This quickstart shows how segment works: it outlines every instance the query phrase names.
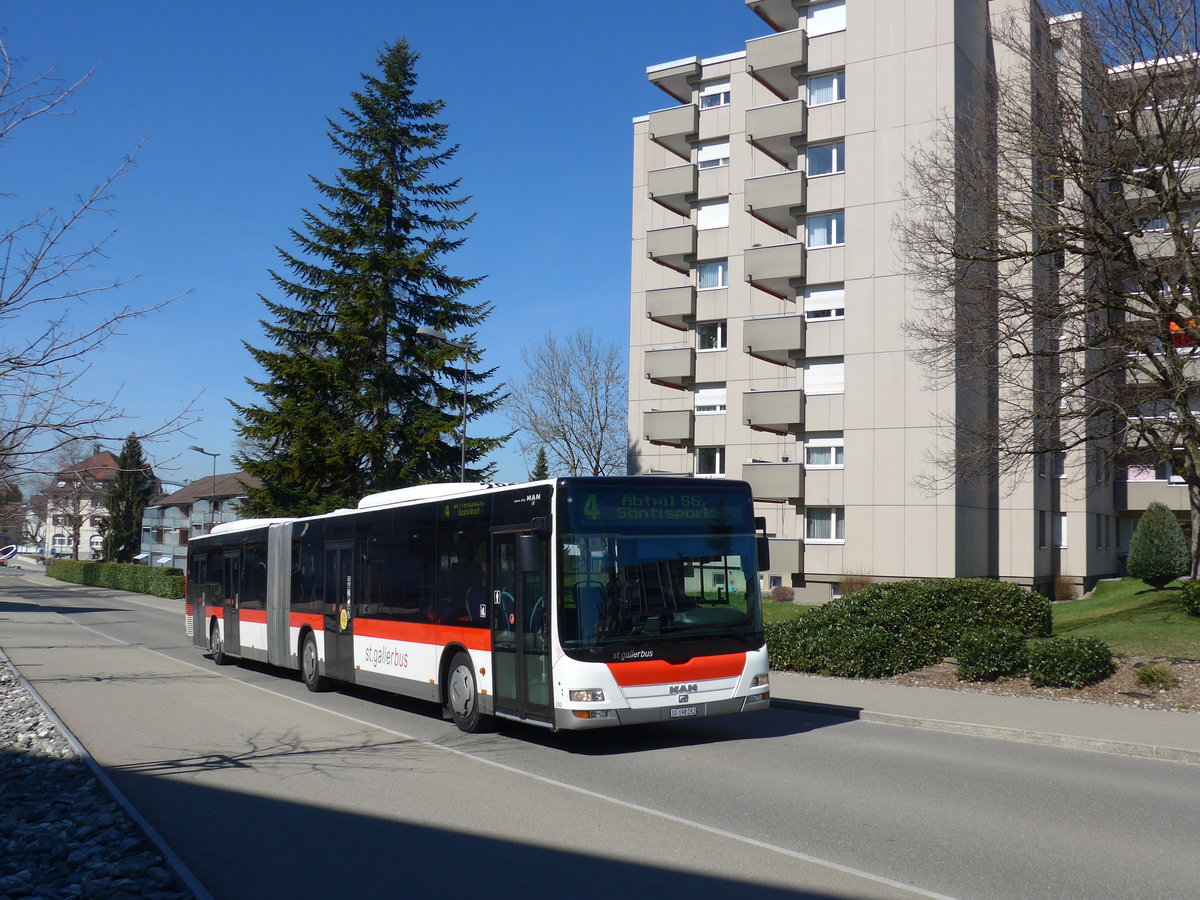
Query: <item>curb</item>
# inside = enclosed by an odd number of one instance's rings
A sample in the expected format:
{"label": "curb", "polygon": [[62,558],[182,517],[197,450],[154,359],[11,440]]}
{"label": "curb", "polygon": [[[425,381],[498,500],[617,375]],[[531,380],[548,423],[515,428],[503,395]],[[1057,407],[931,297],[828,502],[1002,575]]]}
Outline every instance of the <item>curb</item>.
{"label": "curb", "polygon": [[71,746],[81,760],[85,762],[96,779],[160,853],[165,861],[196,900],[214,900],[213,896],[206,890],[194,874],[113,782],[73,733],[26,678],[0,646],[0,658],[14,673],[18,682],[39,706]]}
{"label": "curb", "polygon": [[991,725],[960,722],[869,711],[860,708],[776,698],[772,698],[772,704],[818,714],[871,723],[908,727],[1001,740],[1171,762],[1200,765],[1200,751],[1190,749],[1128,742]]}

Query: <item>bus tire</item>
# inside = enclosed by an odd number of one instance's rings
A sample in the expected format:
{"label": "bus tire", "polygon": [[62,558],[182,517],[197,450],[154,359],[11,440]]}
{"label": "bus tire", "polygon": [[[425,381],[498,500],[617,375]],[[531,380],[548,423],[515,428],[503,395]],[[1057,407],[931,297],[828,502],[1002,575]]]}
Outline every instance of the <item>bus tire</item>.
{"label": "bus tire", "polygon": [[483,730],[485,718],[479,709],[479,697],[473,664],[470,655],[460,651],[453,658],[448,669],[446,699],[447,705],[453,721],[460,730],[467,733],[476,733]]}
{"label": "bus tire", "polygon": [[220,625],[215,619],[210,627],[209,647],[212,659],[216,665],[221,666],[225,665],[230,661],[224,650],[223,640],[221,636]]}
{"label": "bus tire", "polygon": [[330,681],[327,677],[320,674],[318,651],[314,634],[310,631],[306,633],[301,644],[300,659],[300,671],[302,679],[307,689],[312,692],[320,692],[328,690],[330,686]]}

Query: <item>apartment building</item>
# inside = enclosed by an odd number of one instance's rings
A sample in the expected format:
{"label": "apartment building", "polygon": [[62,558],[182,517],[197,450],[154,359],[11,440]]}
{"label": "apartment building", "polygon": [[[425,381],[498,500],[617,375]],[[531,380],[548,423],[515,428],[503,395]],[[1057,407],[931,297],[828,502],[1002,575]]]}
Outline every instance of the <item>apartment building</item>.
{"label": "apartment building", "polygon": [[846,579],[889,580],[922,577],[1000,577],[1049,591],[1058,577],[1084,584],[1119,570],[1113,492],[1088,488],[1096,480],[1084,451],[1061,454],[1006,489],[939,470],[936,460],[961,437],[951,424],[965,416],[991,416],[986,386],[966,372],[951,385],[935,387],[904,327],[917,289],[898,252],[894,231],[906,175],[906,152],[932,134],[938,116],[955,121],[986,96],[989,80],[1005,60],[989,40],[989,16],[1027,9],[1032,27],[1050,25],[1029,0],[743,0],[768,32],[731,54],[705,59],[687,58],[649,67],[647,77],[671,98],[671,105],[634,120],[629,429],[633,471],[738,478],[749,482],[771,539],[771,565],[762,586],[789,585],[805,600],[828,600]]}
{"label": "apartment building", "polygon": [[257,487],[261,482],[243,471],[206,477],[185,486],[147,506],[143,512],[141,548],[137,561],[153,566],[186,568],[187,546],[191,537],[210,533],[215,526],[241,519],[240,508],[246,497],[247,487]]}

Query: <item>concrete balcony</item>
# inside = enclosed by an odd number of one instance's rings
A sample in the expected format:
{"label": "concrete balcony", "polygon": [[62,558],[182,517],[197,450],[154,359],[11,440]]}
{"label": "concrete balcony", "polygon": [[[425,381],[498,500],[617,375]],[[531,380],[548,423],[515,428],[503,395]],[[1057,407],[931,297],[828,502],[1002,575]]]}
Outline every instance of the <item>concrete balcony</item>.
{"label": "concrete balcony", "polygon": [[678,447],[682,447],[692,441],[694,433],[694,416],[692,410],[651,410],[643,413],[643,430],[645,438],[650,444]]}
{"label": "concrete balcony", "polygon": [[678,330],[686,330],[696,319],[696,287],[686,286],[650,290],[645,293],[647,317],[656,322]]}
{"label": "concrete balcony", "polygon": [[745,183],[745,210],[753,217],[793,237],[797,236],[797,219],[803,216],[807,203],[807,175],[802,171],[793,171],[747,179]]}
{"label": "concrete balcony", "polygon": [[745,353],[762,360],[793,368],[798,366],[805,353],[806,324],[804,315],[793,315],[746,319],[743,323],[743,341]]}
{"label": "concrete balcony", "polygon": [[[1130,236],[1134,250],[1138,258],[1143,260],[1156,259],[1166,259],[1180,255],[1176,248],[1175,235],[1169,231],[1147,231],[1139,235],[1135,234]],[[1190,252],[1196,253],[1196,242],[1193,236]]]}
{"label": "concrete balcony", "polygon": [[767,571],[783,573],[803,574],[803,542],[798,539],[780,538],[769,538],[770,565]]}
{"label": "concrete balcony", "polygon": [[675,213],[687,217],[691,212],[691,201],[695,199],[697,188],[697,170],[695,165],[688,164],[680,166],[651,170],[647,177],[647,190],[649,198]]}
{"label": "concrete balcony", "polygon": [[804,430],[805,410],[805,393],[799,389],[783,389],[779,390],[753,391],[742,393],[742,416],[746,425],[755,430],[780,434],[797,433]]}
{"label": "concrete balcony", "polygon": [[746,42],[746,72],[783,100],[796,100],[799,93],[799,74],[803,72],[807,62],[807,35],[804,29],[798,28]]}
{"label": "concrete balcony", "polygon": [[647,256],[656,262],[684,274],[688,273],[690,263],[696,259],[696,227],[689,224],[666,228],[649,230],[646,234]]}
{"label": "concrete balcony", "polygon": [[651,140],[690,163],[692,143],[696,140],[699,128],[699,111],[695,103],[651,112],[648,118],[648,135]]}
{"label": "concrete balcony", "polygon": [[1164,481],[1116,482],[1115,501],[1116,508],[1121,511],[1144,512],[1150,503],[1156,501],[1164,504],[1177,513],[1186,513],[1190,511],[1188,488],[1186,484]]}
{"label": "concrete balcony", "polygon": [[645,351],[644,361],[646,378],[654,383],[681,390],[691,386],[695,380],[695,350],[690,347],[680,347]]}
{"label": "concrete balcony", "polygon": [[787,168],[795,169],[798,158],[798,146],[804,143],[807,130],[807,104],[802,100],[792,100],[786,102],[747,109],[745,130],[747,141]]}
{"label": "concrete balcony", "polygon": [[[777,501],[802,501],[804,496],[804,469],[800,462],[776,463],[745,463],[742,467],[741,479],[750,483],[753,499]],[[773,556],[772,568],[777,569]]]}
{"label": "concrete balcony", "polygon": [[701,64],[697,56],[647,68],[647,79],[680,103],[689,103],[692,99],[693,85],[700,79]]}
{"label": "concrete balcony", "polygon": [[755,287],[782,299],[794,300],[804,284],[806,269],[806,247],[801,242],[750,248],[744,251],[745,280]]}
{"label": "concrete balcony", "polygon": [[799,25],[800,17],[793,0],[745,0],[746,5],[773,29],[778,32],[783,32],[796,29]]}

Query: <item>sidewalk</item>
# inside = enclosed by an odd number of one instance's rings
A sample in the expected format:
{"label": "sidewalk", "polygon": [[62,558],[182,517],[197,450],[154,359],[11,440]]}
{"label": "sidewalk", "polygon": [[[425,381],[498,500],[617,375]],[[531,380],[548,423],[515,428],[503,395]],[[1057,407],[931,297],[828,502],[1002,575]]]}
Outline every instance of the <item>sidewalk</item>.
{"label": "sidewalk", "polygon": [[1093,703],[1004,696],[968,691],[957,691],[772,671],[772,700],[867,721],[1131,756],[1200,764],[1200,714],[1176,711],[1136,709]]}

